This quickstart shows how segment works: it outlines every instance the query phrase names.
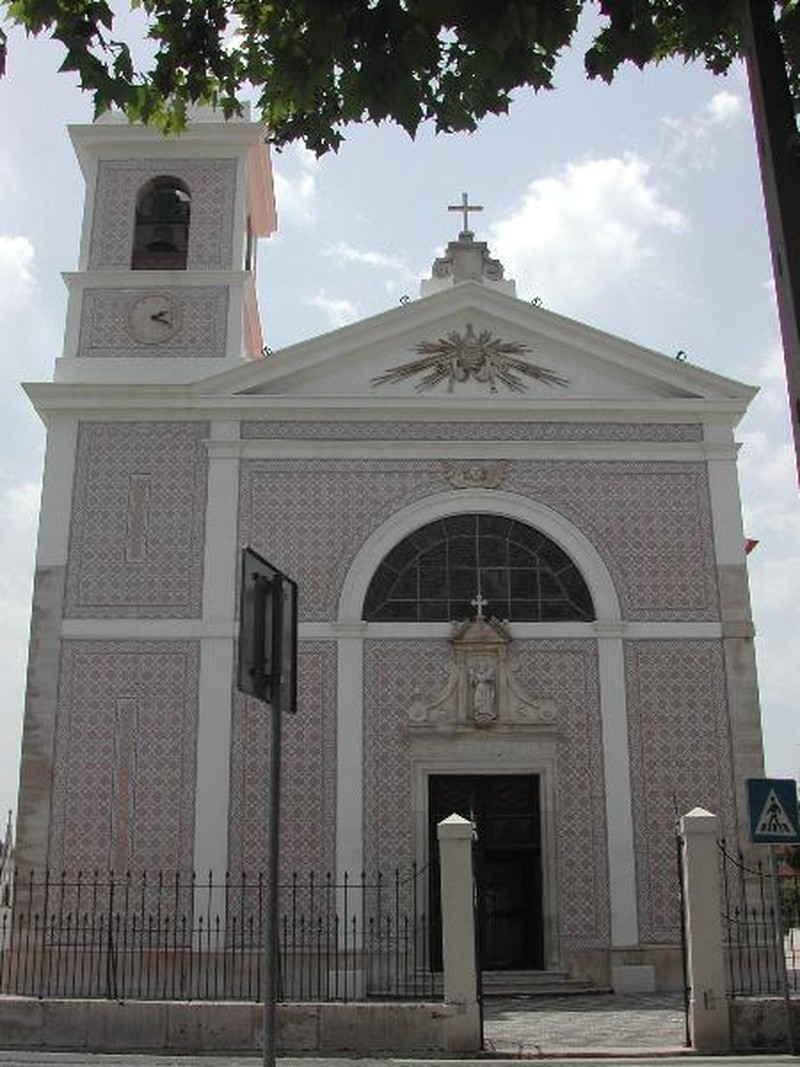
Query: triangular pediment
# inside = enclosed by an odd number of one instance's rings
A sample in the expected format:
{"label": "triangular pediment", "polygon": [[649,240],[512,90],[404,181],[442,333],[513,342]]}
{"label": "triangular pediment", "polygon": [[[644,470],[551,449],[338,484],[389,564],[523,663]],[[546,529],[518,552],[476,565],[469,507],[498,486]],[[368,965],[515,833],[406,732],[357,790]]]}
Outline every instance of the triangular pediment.
{"label": "triangular pediment", "polygon": [[747,402],[755,392],[750,387],[658,353],[476,283],[467,282],[274,353],[257,362],[196,383],[196,392],[232,395],[372,399],[382,407],[395,401],[406,406],[412,399],[476,403],[482,400],[542,403],[595,400],[620,401],[723,399]]}

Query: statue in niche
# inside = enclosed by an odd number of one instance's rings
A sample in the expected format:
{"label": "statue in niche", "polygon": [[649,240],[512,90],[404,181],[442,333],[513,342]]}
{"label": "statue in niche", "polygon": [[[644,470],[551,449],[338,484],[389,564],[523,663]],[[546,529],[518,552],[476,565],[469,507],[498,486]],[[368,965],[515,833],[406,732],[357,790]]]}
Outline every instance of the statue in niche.
{"label": "statue in niche", "polygon": [[495,667],[488,663],[481,662],[469,668],[469,678],[472,691],[472,718],[476,725],[483,725],[493,722],[497,719],[496,694],[496,674]]}
{"label": "statue in niche", "polygon": [[411,737],[480,734],[484,736],[525,735],[552,736],[556,729],[556,709],[553,700],[535,698],[525,692],[516,680],[510,656],[511,633],[508,623],[484,616],[483,611],[488,602],[479,593],[471,602],[476,611],[475,617],[454,623],[451,636],[452,654],[447,681],[437,693],[426,694],[418,687],[413,688],[411,705],[406,710],[406,729]]}

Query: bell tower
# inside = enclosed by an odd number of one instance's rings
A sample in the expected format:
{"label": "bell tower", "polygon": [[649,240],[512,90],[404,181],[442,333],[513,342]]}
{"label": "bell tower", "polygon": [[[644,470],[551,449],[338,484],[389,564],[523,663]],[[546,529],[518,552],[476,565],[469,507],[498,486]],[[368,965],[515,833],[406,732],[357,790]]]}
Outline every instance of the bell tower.
{"label": "bell tower", "polygon": [[263,127],[246,117],[225,122],[209,109],[198,109],[181,136],[168,138],[146,126],[132,126],[116,113],[91,124],[70,127],[70,134],[86,180],[86,194],[78,271],[65,274],[69,300],[64,352],[56,364],[56,381],[165,383],[191,380],[261,357],[263,347],[255,287],[257,240],[274,232],[276,221],[271,168]]}

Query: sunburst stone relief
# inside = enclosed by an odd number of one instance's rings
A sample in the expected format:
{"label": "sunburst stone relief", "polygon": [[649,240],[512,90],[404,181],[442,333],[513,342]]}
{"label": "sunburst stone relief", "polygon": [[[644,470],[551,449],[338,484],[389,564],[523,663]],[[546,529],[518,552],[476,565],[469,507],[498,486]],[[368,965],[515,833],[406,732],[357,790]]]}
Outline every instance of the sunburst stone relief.
{"label": "sunburst stone relief", "polygon": [[452,331],[435,341],[423,341],[412,347],[422,357],[389,369],[372,379],[371,385],[393,384],[420,375],[414,389],[419,392],[433,388],[442,382],[447,382],[447,390],[452,391],[456,383],[465,382],[469,379],[488,384],[490,392],[497,393],[499,382],[515,393],[526,392],[527,386],[523,376],[551,385],[566,386],[569,380],[548,369],[518,357],[531,350],[524,342],[502,340],[493,336],[490,330],[484,329],[477,333],[471,324],[467,324],[465,332]]}

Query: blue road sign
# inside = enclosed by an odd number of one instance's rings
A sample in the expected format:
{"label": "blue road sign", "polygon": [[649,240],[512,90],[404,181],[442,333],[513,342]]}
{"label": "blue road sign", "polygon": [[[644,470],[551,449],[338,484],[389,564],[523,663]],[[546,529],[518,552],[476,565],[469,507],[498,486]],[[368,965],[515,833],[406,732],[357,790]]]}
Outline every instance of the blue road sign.
{"label": "blue road sign", "polygon": [[791,844],[800,843],[800,818],[798,812],[797,785],[793,779],[765,779],[746,779],[749,814],[750,838],[753,843],[780,844]]}

